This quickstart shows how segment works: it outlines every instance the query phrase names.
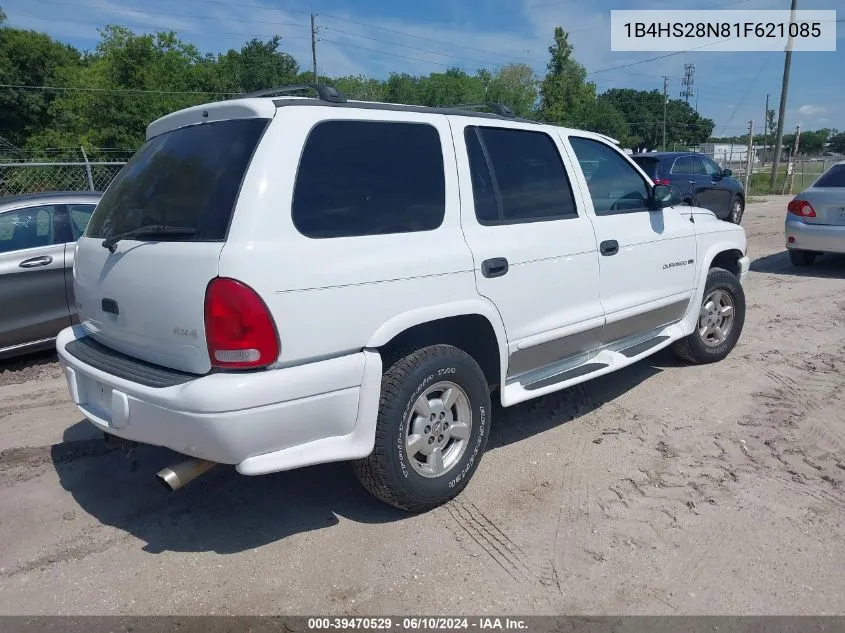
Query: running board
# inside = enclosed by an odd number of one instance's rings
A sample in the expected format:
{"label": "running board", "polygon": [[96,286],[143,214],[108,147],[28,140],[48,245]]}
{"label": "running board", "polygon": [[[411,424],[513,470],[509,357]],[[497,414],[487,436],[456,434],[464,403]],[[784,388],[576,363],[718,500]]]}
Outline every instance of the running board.
{"label": "running board", "polygon": [[533,372],[508,380],[501,390],[502,405],[507,407],[581,383],[631,365],[663,348],[686,335],[680,323],[666,327],[644,340],[634,343],[620,343],[616,349],[606,348],[578,358],[571,358]]}
{"label": "running board", "polygon": [[608,367],[605,363],[589,362],[585,364],[563,372],[525,385],[524,389],[528,391],[533,391],[565,381],[580,377]]}

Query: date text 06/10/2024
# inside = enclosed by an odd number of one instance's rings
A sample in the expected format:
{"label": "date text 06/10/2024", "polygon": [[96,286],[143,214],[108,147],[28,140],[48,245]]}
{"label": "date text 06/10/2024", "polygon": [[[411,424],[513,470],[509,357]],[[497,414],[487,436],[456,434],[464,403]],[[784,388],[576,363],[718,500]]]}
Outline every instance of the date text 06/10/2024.
{"label": "date text 06/10/2024", "polygon": [[459,617],[406,617],[400,618],[378,617],[324,617],[322,618],[309,618],[307,622],[307,628],[314,631],[343,630],[397,630],[401,631],[430,630],[527,630],[527,624],[524,620],[516,618],[480,617],[475,618]]}

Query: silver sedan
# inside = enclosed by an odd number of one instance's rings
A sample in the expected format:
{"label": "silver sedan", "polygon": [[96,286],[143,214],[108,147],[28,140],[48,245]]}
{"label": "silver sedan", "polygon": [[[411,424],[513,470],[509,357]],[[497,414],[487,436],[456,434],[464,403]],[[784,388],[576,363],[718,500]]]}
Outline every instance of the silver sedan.
{"label": "silver sedan", "polygon": [[72,282],[74,244],[84,230],[102,194],[94,193],[59,192],[0,198],[0,358],[6,358],[33,351],[51,348],[59,331],[76,321],[76,313]]}
{"label": "silver sedan", "polygon": [[845,160],[835,164],[823,174],[807,189],[795,196],[789,204],[785,222],[785,230],[786,244],[792,264],[796,266],[808,266],[813,264],[817,256],[823,253],[845,253]]}

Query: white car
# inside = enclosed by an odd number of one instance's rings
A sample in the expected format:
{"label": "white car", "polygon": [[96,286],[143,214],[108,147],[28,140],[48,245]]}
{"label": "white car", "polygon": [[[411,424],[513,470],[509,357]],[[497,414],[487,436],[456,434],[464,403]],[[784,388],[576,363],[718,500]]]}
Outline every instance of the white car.
{"label": "white car", "polygon": [[[285,96],[284,89],[178,111],[148,125],[147,141],[106,191],[77,247],[73,281],[80,324],[62,331],[56,343],[72,397],[86,418],[111,437],[168,447],[191,458],[158,474],[174,490],[215,463],[235,465],[240,474],[255,475],[348,459],[364,486],[383,501],[410,511],[425,511],[456,497],[477,470],[491,429],[491,393],[505,408],[620,369],[672,344],[688,360],[700,363],[722,360],[734,347],[743,327],[746,305],[741,283],[749,268],[744,229],[697,208],[674,206],[671,188],[653,184],[613,141],[597,134],[520,120],[498,105],[496,113],[350,101],[328,86],[314,86],[319,98]],[[579,162],[595,166],[586,179]]]}
{"label": "white car", "polygon": [[785,230],[786,244],[792,264],[801,267],[812,265],[821,253],[845,253],[845,160],[833,165],[809,187],[794,197],[789,203],[785,221]]}

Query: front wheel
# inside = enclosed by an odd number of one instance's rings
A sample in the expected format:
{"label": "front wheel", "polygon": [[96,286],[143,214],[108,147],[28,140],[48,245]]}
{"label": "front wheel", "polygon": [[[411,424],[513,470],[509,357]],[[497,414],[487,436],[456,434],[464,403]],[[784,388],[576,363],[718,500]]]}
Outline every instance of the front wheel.
{"label": "front wheel", "polygon": [[359,480],[368,491],[387,504],[412,512],[423,512],[443,504],[458,495],[465,487],[477,468],[487,443],[490,425],[490,396],[484,373],[473,358],[458,348],[446,345],[435,345],[418,350],[397,361],[384,372],[374,450],[367,458],[353,462],[353,468]]}
{"label": "front wheel", "polygon": [[695,329],[693,333],[675,343],[674,350],[678,356],[692,363],[701,364],[716,362],[724,359],[736,345],[744,325],[746,306],[744,291],[736,276],[726,270],[719,268],[712,268],[708,274],[705,287],[704,295]]}
{"label": "front wheel", "polygon": [[739,225],[741,221],[744,211],[744,204],[741,198],[737,197],[732,202],[730,211],[729,216],[729,222]]}

